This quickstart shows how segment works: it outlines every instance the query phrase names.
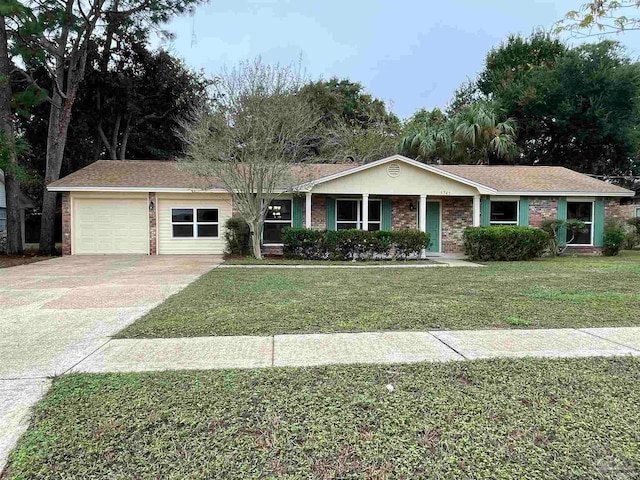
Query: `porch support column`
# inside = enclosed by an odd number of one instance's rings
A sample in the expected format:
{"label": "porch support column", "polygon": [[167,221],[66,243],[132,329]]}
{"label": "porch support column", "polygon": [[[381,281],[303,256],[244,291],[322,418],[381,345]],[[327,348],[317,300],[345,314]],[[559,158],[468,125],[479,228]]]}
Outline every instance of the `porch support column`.
{"label": "porch support column", "polygon": [[[420,231],[425,232],[427,231],[427,201],[426,203],[427,195],[420,195],[419,202],[420,227]],[[421,258],[426,258],[426,249],[421,250]]]}
{"label": "porch support column", "polygon": [[369,194],[367,193],[363,193],[362,196],[362,230],[368,231],[368,212],[369,198]]}
{"label": "porch support column", "polygon": [[480,195],[475,195],[473,198],[473,226],[475,227],[479,227],[481,223],[480,215],[481,207],[481,199]]}
{"label": "porch support column", "polygon": [[306,192],[305,213],[305,228],[310,229],[312,225],[311,226],[312,218],[312,193],[310,192]]}

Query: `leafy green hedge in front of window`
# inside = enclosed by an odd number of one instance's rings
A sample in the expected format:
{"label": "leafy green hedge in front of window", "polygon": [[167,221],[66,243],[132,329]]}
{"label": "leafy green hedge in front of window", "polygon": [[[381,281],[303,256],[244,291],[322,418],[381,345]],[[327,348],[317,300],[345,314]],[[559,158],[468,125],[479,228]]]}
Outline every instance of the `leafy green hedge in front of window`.
{"label": "leafy green hedge in front of window", "polygon": [[529,260],[541,256],[547,248],[549,243],[549,235],[544,231],[538,228],[519,226],[491,226],[487,227],[468,227],[464,233],[464,245],[465,253],[471,260],[480,261],[508,261]]}
{"label": "leafy green hedge in front of window", "polygon": [[283,231],[283,253],[286,258],[314,260],[345,260],[366,259],[378,257],[391,257],[404,259],[419,255],[422,250],[428,248],[430,241],[429,233],[414,230],[386,231],[366,231],[354,229],[331,231],[300,228],[288,228]]}

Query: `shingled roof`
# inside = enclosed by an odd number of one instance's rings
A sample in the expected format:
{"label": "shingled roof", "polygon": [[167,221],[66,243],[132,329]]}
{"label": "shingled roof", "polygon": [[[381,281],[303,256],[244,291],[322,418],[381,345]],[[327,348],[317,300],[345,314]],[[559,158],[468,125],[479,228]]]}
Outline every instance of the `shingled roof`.
{"label": "shingled roof", "polygon": [[471,165],[442,165],[438,168],[489,187],[502,193],[509,192],[541,192],[584,193],[588,192],[620,194],[629,193],[627,189],[598,180],[588,176],[563,167],[553,166],[493,166]]}
{"label": "shingled roof", "polygon": [[[224,190],[223,184],[216,178],[198,176],[178,167],[178,163],[174,161],[140,160],[100,160],[86,167],[48,185],[51,191],[63,191],[77,189],[136,189],[150,191],[165,189],[197,189]],[[540,166],[488,166],[466,165],[430,165],[445,172],[493,189],[499,194],[511,193],[516,194],[526,193],[555,194],[587,193],[620,195],[633,194],[631,191],[562,167]],[[347,174],[352,169],[362,170],[363,166],[351,164],[296,164],[291,167],[292,182],[301,184],[322,179],[341,173]],[[393,156],[388,161],[404,160],[402,156]]]}

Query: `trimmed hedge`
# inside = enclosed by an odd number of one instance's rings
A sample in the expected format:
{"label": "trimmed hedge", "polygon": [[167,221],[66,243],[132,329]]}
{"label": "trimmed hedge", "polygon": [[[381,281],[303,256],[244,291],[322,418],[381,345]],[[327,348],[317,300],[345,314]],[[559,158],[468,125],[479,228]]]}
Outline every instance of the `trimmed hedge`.
{"label": "trimmed hedge", "polygon": [[332,231],[307,229],[303,228],[288,228],[283,231],[283,253],[286,258],[314,260],[350,260],[389,257],[404,259],[421,254],[421,250],[428,247],[430,243],[430,237],[428,233],[415,230],[385,231],[365,231],[356,229]]}
{"label": "trimmed hedge", "polygon": [[251,235],[249,226],[243,218],[238,216],[231,216],[225,223],[225,231],[224,235],[226,244],[226,253],[232,255],[248,255],[250,252],[250,245]]}
{"label": "trimmed hedge", "polygon": [[471,260],[482,261],[508,261],[529,260],[541,256],[547,248],[549,243],[549,235],[541,229],[521,226],[491,226],[489,227],[468,227],[464,233],[464,247],[465,253]]}
{"label": "trimmed hedge", "polygon": [[618,255],[626,240],[627,235],[622,222],[615,220],[610,220],[605,224],[603,243],[603,255],[608,256],[613,256]]}

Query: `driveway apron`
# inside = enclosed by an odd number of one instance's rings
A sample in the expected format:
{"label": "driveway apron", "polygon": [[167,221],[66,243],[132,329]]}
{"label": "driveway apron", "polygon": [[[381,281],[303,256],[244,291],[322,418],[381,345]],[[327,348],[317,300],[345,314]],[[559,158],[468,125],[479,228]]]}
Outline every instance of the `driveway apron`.
{"label": "driveway apron", "polygon": [[222,258],[214,256],[70,256],[0,270],[0,471],[4,466],[7,455],[27,425],[30,408],[46,391],[49,385],[47,378],[65,373],[108,341],[110,337],[220,263]]}

